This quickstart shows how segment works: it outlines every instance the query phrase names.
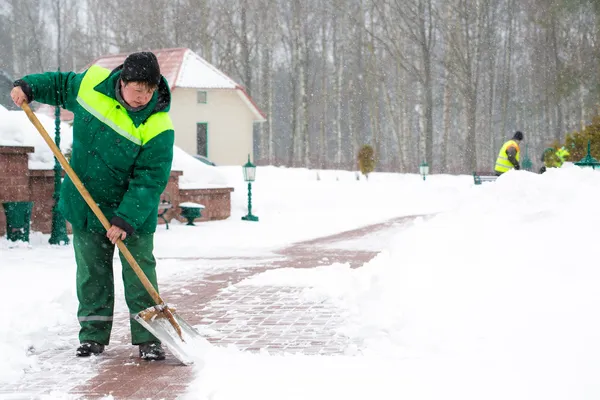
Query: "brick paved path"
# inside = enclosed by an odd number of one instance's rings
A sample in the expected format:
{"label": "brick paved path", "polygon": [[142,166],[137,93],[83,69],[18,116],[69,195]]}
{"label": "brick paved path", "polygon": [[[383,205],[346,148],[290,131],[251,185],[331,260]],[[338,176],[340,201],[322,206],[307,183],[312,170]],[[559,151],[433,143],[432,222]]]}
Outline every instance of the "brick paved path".
{"label": "brick paved path", "polygon": [[[339,234],[299,243],[278,251],[279,259],[244,260],[245,265],[254,260],[252,267],[219,268],[205,274],[197,281],[161,285],[161,295],[171,303],[176,304],[180,314],[190,325],[196,325],[204,336],[212,343],[219,346],[234,345],[245,351],[287,352],[309,354],[331,355],[343,353],[349,341],[335,332],[343,320],[331,304],[307,302],[298,294],[303,288],[241,285],[234,290],[221,290],[268,269],[287,267],[306,268],[337,263],[348,263],[353,267],[361,266],[377,254],[376,250],[351,250],[336,248],[335,245],[388,231],[395,232],[399,227],[413,220],[415,216],[394,219],[386,222]],[[83,359],[74,357],[74,348],[70,347],[39,354],[39,369],[28,371],[20,383],[0,389],[0,399],[34,399],[57,390],[69,390],[73,398],[97,399],[110,394],[116,399],[175,399],[184,392],[192,379],[193,368],[182,366],[170,353],[164,362],[143,362],[139,360],[136,347],[129,345],[128,313],[116,313],[111,344],[102,356]],[[72,336],[76,342],[78,326],[74,326],[72,332],[64,332],[64,336]]]}

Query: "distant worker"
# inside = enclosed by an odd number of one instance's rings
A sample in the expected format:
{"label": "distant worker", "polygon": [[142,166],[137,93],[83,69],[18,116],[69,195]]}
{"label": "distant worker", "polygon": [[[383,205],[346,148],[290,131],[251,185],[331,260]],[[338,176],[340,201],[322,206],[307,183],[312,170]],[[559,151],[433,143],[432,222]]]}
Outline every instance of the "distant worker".
{"label": "distant worker", "polygon": [[520,166],[519,162],[520,156],[520,150],[519,143],[523,140],[524,136],[522,132],[518,131],[513,135],[512,139],[505,142],[499,152],[495,167],[495,172],[497,176],[501,175],[511,169],[519,170]]}
{"label": "distant worker", "polygon": [[546,172],[547,168],[560,168],[569,157],[571,153],[563,146],[554,152],[554,148],[549,148],[545,149],[542,155],[542,161],[544,164],[540,169],[540,174]]}

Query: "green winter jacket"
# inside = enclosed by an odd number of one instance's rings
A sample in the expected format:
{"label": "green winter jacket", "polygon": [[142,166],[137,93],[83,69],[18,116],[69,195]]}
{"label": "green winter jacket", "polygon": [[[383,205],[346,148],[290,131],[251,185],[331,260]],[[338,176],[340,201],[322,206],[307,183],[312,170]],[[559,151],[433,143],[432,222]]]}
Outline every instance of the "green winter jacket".
{"label": "green winter jacket", "polygon": [[[117,101],[115,93],[122,66],[112,71],[93,65],[88,71],[79,74],[72,72],[50,72],[25,76],[14,84],[22,86],[29,99],[52,105],[59,105],[74,113],[73,140],[70,164],[104,214],[112,224],[120,227],[129,233],[153,233],[156,229],[159,198],[165,188],[169,178],[173,155],[174,133],[172,124],[168,114],[171,98],[169,87],[164,76],[149,103],[144,109],[134,112],[128,111]],[[64,216],[75,228],[100,233],[106,231],[67,176],[62,186],[59,207]]]}

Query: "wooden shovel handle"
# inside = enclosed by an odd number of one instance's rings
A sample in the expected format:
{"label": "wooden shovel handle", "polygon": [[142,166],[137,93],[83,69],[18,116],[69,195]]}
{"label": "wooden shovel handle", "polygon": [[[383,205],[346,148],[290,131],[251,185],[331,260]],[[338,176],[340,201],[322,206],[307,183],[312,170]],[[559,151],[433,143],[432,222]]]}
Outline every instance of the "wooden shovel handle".
{"label": "wooden shovel handle", "polygon": [[[34,113],[25,101],[21,106],[30,120],[37,129],[63,168],[86,202],[100,221],[106,230],[110,229],[111,225],[103,213],[93,199],[64,156],[49,135]],[[118,238],[117,246],[128,262],[142,283],[157,305],[166,305],[162,299],[130,252],[122,241]]]}

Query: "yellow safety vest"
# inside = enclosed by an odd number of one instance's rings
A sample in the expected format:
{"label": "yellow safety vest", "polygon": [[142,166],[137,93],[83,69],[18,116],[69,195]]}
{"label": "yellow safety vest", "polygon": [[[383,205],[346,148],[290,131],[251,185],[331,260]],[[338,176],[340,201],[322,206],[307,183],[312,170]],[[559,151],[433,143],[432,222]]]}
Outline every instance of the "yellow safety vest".
{"label": "yellow safety vest", "polygon": [[498,157],[496,161],[495,167],[495,171],[498,172],[503,173],[515,167],[513,165],[508,159],[508,156],[506,150],[510,147],[516,147],[517,151],[516,156],[516,160],[519,161],[520,157],[520,151],[518,143],[514,140],[509,140],[503,145],[499,152]]}
{"label": "yellow safety vest", "polygon": [[158,112],[151,115],[146,122],[136,127],[125,108],[120,106],[118,101],[95,90],[95,86],[102,82],[109,76],[111,71],[96,65],[89,68],[81,82],[77,97],[77,101],[82,107],[96,118],[108,126],[121,136],[138,145],[142,146],[161,133],[167,130],[174,130],[172,122],[167,112]]}

